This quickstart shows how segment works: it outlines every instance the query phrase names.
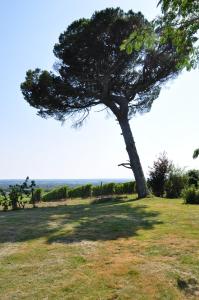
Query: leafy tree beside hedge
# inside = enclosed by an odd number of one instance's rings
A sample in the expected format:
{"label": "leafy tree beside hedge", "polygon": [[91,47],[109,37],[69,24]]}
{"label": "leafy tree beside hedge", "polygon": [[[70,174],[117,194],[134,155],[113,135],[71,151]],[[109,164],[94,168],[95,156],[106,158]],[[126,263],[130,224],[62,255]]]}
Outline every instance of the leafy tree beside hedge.
{"label": "leafy tree beside hedge", "polygon": [[29,182],[29,178],[28,176],[22,184],[20,184],[10,185],[7,192],[2,189],[0,189],[0,196],[1,194],[0,201],[0,205],[2,205],[4,210],[6,211],[10,207],[14,210],[21,208],[24,208],[26,201],[27,203],[27,197],[29,202],[31,198],[32,200],[33,207],[35,207],[35,202],[33,198],[34,190],[36,185],[34,181]]}

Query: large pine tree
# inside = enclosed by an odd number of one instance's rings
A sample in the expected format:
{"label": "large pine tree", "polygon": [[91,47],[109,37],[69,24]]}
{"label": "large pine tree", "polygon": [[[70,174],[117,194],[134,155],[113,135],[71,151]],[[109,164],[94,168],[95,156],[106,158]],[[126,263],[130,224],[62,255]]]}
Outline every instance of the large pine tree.
{"label": "large pine tree", "polygon": [[121,43],[134,30],[151,25],[141,13],[135,13],[131,11],[125,13],[120,9],[109,8],[95,13],[90,19],[81,19],[72,23],[59,37],[59,41],[54,48],[54,53],[58,60],[56,64],[56,72],[43,71],[39,69],[27,71],[25,82],[21,84],[22,93],[29,104],[37,109],[40,116],[45,117],[53,117],[61,121],[67,118],[76,116],[78,125],[83,122],[93,107],[101,105],[113,113],[120,125],[128,153],[130,164],[134,174],[137,185],[138,197],[145,197],[147,193],[147,186],[129,123],[130,118],[137,113],[148,112],[151,108],[153,101],[158,98],[162,86],[167,80],[176,76],[179,72],[179,62],[181,58],[171,41],[165,44],[155,44],[151,50],[148,46],[134,47],[130,54],[120,50]]}

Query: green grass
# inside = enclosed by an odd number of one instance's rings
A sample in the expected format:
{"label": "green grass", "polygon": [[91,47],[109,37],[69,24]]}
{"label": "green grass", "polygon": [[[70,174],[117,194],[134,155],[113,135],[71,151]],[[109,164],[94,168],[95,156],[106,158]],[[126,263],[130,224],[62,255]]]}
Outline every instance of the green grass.
{"label": "green grass", "polygon": [[174,200],[151,198],[135,201],[132,196],[128,198],[90,202],[92,200],[74,200],[63,202],[43,203],[36,209],[29,208],[17,211],[0,212],[0,299],[69,299],[73,300],[96,299],[102,300],[149,299],[171,300],[176,299],[199,299],[199,206],[193,205],[184,205],[182,200]]}

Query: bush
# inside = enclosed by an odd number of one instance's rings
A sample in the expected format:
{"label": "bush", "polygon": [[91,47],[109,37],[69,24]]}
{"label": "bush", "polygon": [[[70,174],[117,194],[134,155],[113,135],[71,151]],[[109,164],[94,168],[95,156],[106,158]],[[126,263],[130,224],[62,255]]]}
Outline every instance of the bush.
{"label": "bush", "polygon": [[109,183],[102,185],[102,195],[113,195],[115,192],[115,183]]}
{"label": "bush", "polygon": [[102,194],[102,189],[103,185],[98,185],[100,186],[93,186],[92,193],[92,195],[98,197],[96,196],[101,196]]}
{"label": "bush", "polygon": [[77,187],[72,189],[68,191],[68,196],[71,198],[84,198],[91,197],[92,193],[92,186],[91,184],[87,184],[87,185]]}
{"label": "bush", "polygon": [[92,195],[92,185],[90,184],[88,184],[81,187],[81,198],[85,198],[93,196]]}
{"label": "bush", "polygon": [[157,160],[153,163],[153,167],[151,168],[150,169],[149,175],[148,184],[154,195],[159,197],[163,197],[165,192],[165,186],[169,173],[171,169],[172,164],[168,159],[165,153],[161,154],[160,154]]}
{"label": "bush", "polygon": [[81,187],[82,186],[78,187],[72,189],[68,191],[68,197],[71,198],[80,198],[81,196]]}
{"label": "bush", "polygon": [[102,186],[102,184],[98,186],[94,186],[92,190],[93,193],[91,194],[94,196],[111,195],[115,194],[115,190],[116,184],[114,183],[106,183],[108,184],[103,184]]}
{"label": "bush", "polygon": [[186,187],[187,183],[187,177],[181,169],[177,169],[173,167],[173,168],[169,174],[168,178],[165,184],[165,190],[167,199],[168,198],[178,198],[181,196],[182,190]]}
{"label": "bush", "polygon": [[123,183],[123,194],[129,194],[136,193],[136,182],[134,181],[130,182]]}
{"label": "bush", "polygon": [[2,190],[0,190],[1,195],[0,196],[0,206],[2,206],[4,211],[7,211],[9,207],[10,203],[9,199],[7,198],[5,192]]}
{"label": "bush", "polygon": [[42,192],[44,191],[40,188],[38,188],[34,190],[33,193],[32,197],[31,198],[31,202],[35,202],[33,203],[37,202],[40,202],[42,197]]}
{"label": "bush", "polygon": [[129,194],[136,193],[136,185],[134,180],[133,182],[119,183],[118,184],[112,183],[105,184],[97,186],[93,186],[93,191],[92,195],[95,196],[99,196],[104,195],[102,196],[112,195],[117,194],[115,195]]}
{"label": "bush", "polygon": [[51,201],[65,199],[68,197],[68,187],[66,186],[62,186],[64,187],[60,187],[52,190],[42,196],[42,200],[45,201]]}
{"label": "bush", "polygon": [[[14,210],[25,207],[25,204],[30,202],[30,198],[34,192],[34,188],[36,185],[34,181],[29,182],[29,178],[28,176],[22,184],[9,185],[9,187],[6,191],[2,189],[0,189],[0,197],[1,195],[0,201],[0,205],[3,206],[3,210],[6,211],[10,207]],[[33,207],[35,207],[35,205],[33,202]]]}
{"label": "bush", "polygon": [[184,199],[186,204],[199,204],[199,189],[198,191],[194,185],[185,189],[184,190],[182,194],[182,195]]}
{"label": "bush", "polygon": [[124,194],[124,185],[121,183],[117,184],[115,184],[115,194],[118,195]]}

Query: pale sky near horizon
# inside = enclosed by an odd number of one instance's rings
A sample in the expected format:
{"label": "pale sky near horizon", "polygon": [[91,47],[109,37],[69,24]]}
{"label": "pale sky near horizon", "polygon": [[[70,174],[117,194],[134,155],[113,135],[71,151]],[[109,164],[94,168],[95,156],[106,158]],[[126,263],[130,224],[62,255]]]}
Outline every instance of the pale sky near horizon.
{"label": "pale sky near horizon", "polygon": [[[98,0],[94,1],[66,0],[53,1],[45,0],[26,1],[22,0],[0,0],[1,7],[0,14],[0,32],[1,36],[0,59],[1,66],[0,81],[0,100],[1,104],[0,125],[1,146],[0,151],[0,179],[23,178],[27,176],[35,178],[132,178],[132,171],[116,166],[128,159],[120,129],[112,116],[108,118],[103,112],[96,112],[97,107],[82,128],[77,130],[71,128],[71,123],[67,122],[63,126],[58,122],[52,119],[44,120],[36,115],[36,111],[25,102],[20,91],[20,84],[24,79],[26,71],[37,67],[50,70],[55,60],[52,49],[59,36],[73,20],[83,17],[90,17],[95,10],[118,6],[125,10],[142,11],[150,20],[158,14],[157,0],[142,0],[138,1],[128,0]],[[193,150],[199,147],[199,70],[184,72],[177,79],[168,83],[162,90],[159,98],[154,102],[151,112],[131,120],[131,126],[145,174],[147,175],[148,168],[160,152],[166,151],[169,157],[177,166],[189,168],[199,168],[199,159],[192,160]]]}

